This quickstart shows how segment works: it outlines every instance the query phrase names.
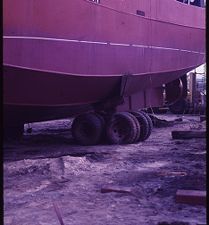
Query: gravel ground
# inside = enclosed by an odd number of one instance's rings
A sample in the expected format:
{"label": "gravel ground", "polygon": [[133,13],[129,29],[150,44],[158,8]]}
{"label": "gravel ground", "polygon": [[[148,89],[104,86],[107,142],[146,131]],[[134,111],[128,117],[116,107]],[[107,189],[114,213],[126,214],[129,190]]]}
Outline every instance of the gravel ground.
{"label": "gravel ground", "polygon": [[[54,205],[58,207],[65,225],[156,225],[163,222],[181,224],[206,224],[206,210],[204,206],[198,205],[192,205],[176,203],[175,194],[178,189],[206,190],[206,138],[183,140],[174,140],[171,136],[171,130],[205,130],[205,122],[199,122],[199,116],[180,116],[184,120],[171,126],[154,129],[149,139],[138,144],[120,145],[79,146],[73,141],[70,130],[71,120],[59,120],[32,124],[33,132],[25,134],[22,140],[14,141],[8,140],[4,142],[4,225],[60,225]],[[159,118],[171,121],[179,117],[172,115],[158,115]],[[111,188],[116,191],[102,193],[103,188]]]}

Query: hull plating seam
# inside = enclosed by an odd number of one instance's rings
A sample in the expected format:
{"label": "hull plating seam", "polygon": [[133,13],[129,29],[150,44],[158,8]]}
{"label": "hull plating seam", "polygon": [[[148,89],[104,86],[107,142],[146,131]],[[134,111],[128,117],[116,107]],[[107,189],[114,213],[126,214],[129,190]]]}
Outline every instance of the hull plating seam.
{"label": "hull plating seam", "polygon": [[[65,73],[57,71],[49,70],[42,70],[35,68],[27,67],[11,64],[4,64],[4,66],[16,68],[23,69],[27,70],[36,71],[47,73],[53,74],[56,75],[58,74],[63,75],[69,75],[81,77],[105,77],[114,77],[112,76],[119,77],[126,75],[124,74],[112,74],[98,75],[100,74],[94,75],[83,74],[69,73]],[[151,73],[149,72],[133,74],[130,74],[134,76],[141,75],[149,75],[147,76],[163,73],[170,73],[174,71],[169,70],[171,71],[166,70],[168,71],[159,71]],[[196,68],[202,64],[197,64],[199,65],[193,65],[189,67],[183,68],[181,68],[175,71],[181,71],[188,70],[188,72],[193,69]]]}
{"label": "hull plating seam", "polygon": [[69,42],[79,43],[90,44],[95,44],[106,45],[119,46],[130,47],[145,48],[149,48],[165,50],[180,51],[182,51],[196,54],[200,54],[204,55],[205,54],[204,52],[192,51],[191,50],[174,48],[159,46],[155,46],[141,45],[133,44],[119,43],[115,43],[109,42],[111,43],[106,42],[92,41],[84,40],[66,39],[49,38],[43,37],[36,37],[18,36],[3,36],[3,38],[8,39],[18,39],[35,40],[52,41]]}

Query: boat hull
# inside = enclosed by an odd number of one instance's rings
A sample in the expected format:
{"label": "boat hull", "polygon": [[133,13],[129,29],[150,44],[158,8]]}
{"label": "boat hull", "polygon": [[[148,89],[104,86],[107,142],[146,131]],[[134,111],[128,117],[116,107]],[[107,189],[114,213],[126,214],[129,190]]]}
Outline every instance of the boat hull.
{"label": "boat hull", "polygon": [[[162,73],[153,73],[137,75],[127,74],[119,76],[79,76],[68,74],[53,73],[48,71],[37,71],[23,68],[4,66],[4,78],[3,82],[4,104],[24,106],[61,106],[78,105],[91,104],[104,101],[112,98],[116,96],[127,97],[147,89],[161,87],[163,83],[167,83],[188,72],[194,68],[188,68],[177,71],[169,71]],[[124,79],[125,81],[124,88],[122,84]]]}
{"label": "boat hull", "polygon": [[[164,84],[178,78],[191,70],[204,63],[205,59],[204,45],[205,47],[205,40],[204,8],[183,5],[176,1],[165,0],[163,5],[160,0],[152,1],[126,1],[118,3],[102,0],[98,4],[85,0],[63,0],[61,5],[58,0],[32,1],[22,0],[21,3],[8,0],[3,3],[4,32],[3,53],[4,69],[3,73],[4,99],[5,110],[11,112],[18,108],[23,109],[28,108],[41,110],[50,107],[52,109],[66,107],[70,112],[70,108],[85,106],[86,110],[93,105],[115,97],[128,97],[143,92],[147,89],[155,89],[160,87]],[[37,120],[40,116],[36,113],[38,118],[30,117],[25,122]],[[139,98],[138,107],[147,105]],[[136,10],[144,12],[143,16],[136,14]],[[180,14],[185,15],[182,19],[178,18]],[[80,113],[79,108],[76,113],[68,114],[73,115]],[[153,95],[153,99],[160,97]],[[126,84],[122,86],[125,78]],[[173,11],[168,13],[168,8]]]}

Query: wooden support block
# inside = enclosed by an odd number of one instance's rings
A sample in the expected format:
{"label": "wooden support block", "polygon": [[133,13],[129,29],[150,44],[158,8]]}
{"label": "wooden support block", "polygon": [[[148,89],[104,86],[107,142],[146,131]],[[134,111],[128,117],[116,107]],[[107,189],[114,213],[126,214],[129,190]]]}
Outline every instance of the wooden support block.
{"label": "wooden support block", "polygon": [[101,188],[101,193],[103,193],[116,192],[121,193],[131,193],[132,191],[130,188],[126,187],[121,187],[111,186],[107,186],[109,187],[105,187]]}
{"label": "wooden support block", "polygon": [[175,221],[173,222],[160,222],[156,225],[190,225],[190,223],[186,222],[179,221]]}
{"label": "wooden support block", "polygon": [[206,120],[206,116],[205,115],[201,115],[200,118],[200,122],[202,122]]}
{"label": "wooden support block", "polygon": [[177,190],[176,197],[176,201],[177,203],[181,203],[195,205],[202,205],[206,206],[206,191],[190,190]]}
{"label": "wooden support block", "polygon": [[200,138],[206,138],[206,131],[193,131],[187,130],[189,131],[172,131],[172,138],[175,139],[185,139]]}

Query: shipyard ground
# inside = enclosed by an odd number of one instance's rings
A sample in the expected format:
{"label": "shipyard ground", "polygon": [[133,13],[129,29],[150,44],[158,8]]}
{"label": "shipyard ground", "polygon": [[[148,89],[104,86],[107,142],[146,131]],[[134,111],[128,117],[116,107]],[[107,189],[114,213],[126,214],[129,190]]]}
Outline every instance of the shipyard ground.
{"label": "shipyard ground", "polygon": [[154,128],[150,138],[142,143],[119,146],[103,144],[99,146],[78,146],[71,138],[70,126],[71,120],[62,120],[32,124],[33,132],[24,135],[22,141],[4,141],[4,225],[60,225],[54,205],[58,207],[65,225],[155,225],[163,223],[170,224],[176,220],[176,224],[206,224],[206,206],[177,203],[175,199],[176,191],[181,189],[206,191],[206,138],[199,138],[184,140],[176,140],[171,137],[171,130],[205,130],[205,122],[199,122],[199,117],[190,115],[179,116],[166,114],[157,117],[172,121],[176,118],[182,117],[183,121],[166,127]]}

